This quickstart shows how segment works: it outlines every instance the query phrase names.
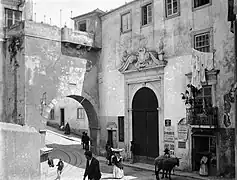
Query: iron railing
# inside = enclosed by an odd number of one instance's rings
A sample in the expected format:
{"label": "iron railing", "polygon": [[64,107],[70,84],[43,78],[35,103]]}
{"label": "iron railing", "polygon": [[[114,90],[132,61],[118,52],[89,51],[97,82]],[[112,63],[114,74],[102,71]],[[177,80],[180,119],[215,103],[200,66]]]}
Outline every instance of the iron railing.
{"label": "iron railing", "polygon": [[187,123],[191,125],[204,125],[217,126],[218,124],[218,109],[217,107],[213,107],[203,108],[202,113],[200,113],[200,108],[190,107],[192,108],[187,108],[186,111]]}

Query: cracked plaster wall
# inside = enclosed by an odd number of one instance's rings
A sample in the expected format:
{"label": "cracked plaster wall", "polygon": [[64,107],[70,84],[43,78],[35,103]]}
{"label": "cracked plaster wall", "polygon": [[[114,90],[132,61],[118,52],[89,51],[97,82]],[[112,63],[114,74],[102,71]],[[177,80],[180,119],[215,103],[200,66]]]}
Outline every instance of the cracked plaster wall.
{"label": "cracked plaster wall", "polygon": [[[165,69],[164,91],[165,93],[164,118],[160,120],[160,125],[164,127],[164,119],[171,119],[173,124],[177,129],[177,123],[181,118],[186,117],[184,104],[181,100],[180,93],[184,92],[186,88],[186,79],[185,74],[191,71],[190,65],[192,42],[193,44],[192,36],[194,32],[212,27],[213,29],[213,38],[211,44],[216,51],[215,58],[215,67],[221,71],[218,77],[218,83],[216,89],[216,102],[219,108],[219,120],[220,126],[226,137],[232,133],[234,129],[234,118],[233,114],[234,106],[231,110],[232,118],[232,126],[226,129],[223,125],[223,95],[230,90],[230,86],[234,81],[234,51],[233,47],[234,37],[230,30],[230,23],[227,22],[227,2],[223,0],[218,0],[212,1],[212,5],[192,12],[192,2],[188,0],[184,0],[180,2],[181,12],[179,16],[169,19],[164,18],[164,1],[153,1],[153,20],[152,24],[145,27],[140,26],[141,17],[140,8],[143,3],[150,2],[145,0],[133,2],[114,11],[102,17],[102,49],[99,70],[99,76],[100,102],[101,106],[100,113],[107,119],[115,119],[119,115],[125,115],[124,108],[124,94],[125,88],[124,83],[124,76],[117,71],[124,51],[133,52],[137,51],[139,47],[145,47],[151,50],[158,50],[158,46],[160,39],[164,39],[164,43],[165,59],[169,61]],[[225,172],[233,163],[234,142],[232,138],[225,138],[221,136],[218,144],[221,149],[219,155],[221,167],[219,172]],[[126,33],[120,33],[120,14],[131,10],[132,15],[132,30]],[[181,169],[190,168],[190,152],[187,150],[178,149],[176,144],[175,148],[176,156],[186,157],[181,160]],[[102,135],[106,138],[106,133]]]}

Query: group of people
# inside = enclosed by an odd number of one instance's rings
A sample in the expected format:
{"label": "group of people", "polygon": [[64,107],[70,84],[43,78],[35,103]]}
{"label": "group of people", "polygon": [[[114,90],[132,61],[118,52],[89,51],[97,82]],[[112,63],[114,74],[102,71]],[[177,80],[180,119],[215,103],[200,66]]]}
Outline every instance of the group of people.
{"label": "group of people", "polygon": [[[62,160],[60,158],[59,161],[57,165],[56,164],[57,168],[57,178],[55,180],[59,179],[60,180],[61,178],[62,171],[64,167],[64,164]],[[52,158],[48,158],[48,163],[49,167],[54,167],[54,163]]]}

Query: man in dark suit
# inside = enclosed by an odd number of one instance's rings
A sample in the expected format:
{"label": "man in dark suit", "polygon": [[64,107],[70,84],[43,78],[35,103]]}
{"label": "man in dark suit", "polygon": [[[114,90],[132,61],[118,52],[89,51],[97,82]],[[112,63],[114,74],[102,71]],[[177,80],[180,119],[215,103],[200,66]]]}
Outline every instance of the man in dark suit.
{"label": "man in dark suit", "polygon": [[86,176],[88,176],[88,179],[91,180],[100,180],[101,176],[99,161],[95,158],[92,156],[92,152],[90,151],[86,151],[84,154],[87,160],[86,168],[85,171],[83,180],[85,180]]}

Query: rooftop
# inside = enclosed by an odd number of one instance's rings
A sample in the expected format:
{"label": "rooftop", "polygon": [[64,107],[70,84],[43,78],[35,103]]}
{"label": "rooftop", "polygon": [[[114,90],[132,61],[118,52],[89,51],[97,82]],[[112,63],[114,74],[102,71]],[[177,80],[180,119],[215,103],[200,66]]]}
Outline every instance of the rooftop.
{"label": "rooftop", "polygon": [[105,12],[97,8],[97,9],[94,10],[90,12],[77,16],[70,18],[73,20],[86,16],[93,14],[93,13],[104,14]]}

